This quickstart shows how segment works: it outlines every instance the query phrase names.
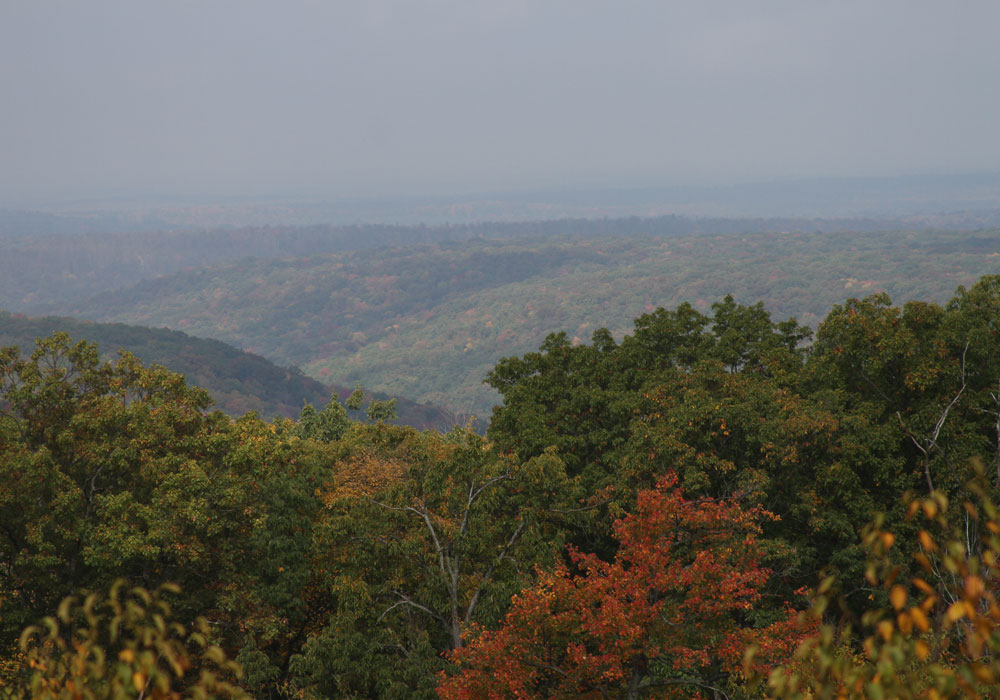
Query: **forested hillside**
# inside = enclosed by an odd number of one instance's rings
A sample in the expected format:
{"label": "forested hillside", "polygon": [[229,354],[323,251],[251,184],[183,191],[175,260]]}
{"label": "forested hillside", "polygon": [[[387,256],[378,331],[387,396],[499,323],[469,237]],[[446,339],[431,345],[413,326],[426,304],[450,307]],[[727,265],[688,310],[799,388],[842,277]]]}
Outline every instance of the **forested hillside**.
{"label": "forested hillside", "polygon": [[571,219],[517,223],[478,223],[432,226],[355,225],[275,226],[205,229],[186,228],[150,232],[148,228],[120,231],[117,226],[108,232],[90,231],[85,235],[35,235],[36,216],[10,217],[7,237],[0,237],[0,305],[14,310],[34,312],[44,309],[44,305],[113,290],[150,278],[184,269],[249,258],[275,258],[472,240],[493,240],[570,235],[586,237],[604,235],[625,236],[640,232],[665,236],[797,228],[805,224],[815,230],[840,230],[858,221],[808,221],[788,219],[733,220],[719,219],[691,219],[675,216],[640,219],[591,220]]}
{"label": "forested hillside", "polygon": [[816,330],[726,297],[701,312],[691,304],[648,310],[621,339],[601,328],[580,344],[564,333],[550,334],[537,350],[501,360],[487,376],[502,399],[484,438],[459,427],[446,434],[384,424],[376,407],[365,422],[353,421],[339,402],[272,422],[208,412],[209,396],[166,369],[146,367],[130,355],[103,363],[95,347],[56,336],[42,341],[30,358],[9,347],[0,352],[0,694],[11,697],[184,697],[490,699],[651,698],[996,697],[1000,683],[1000,616],[997,612],[1000,534],[1000,276],[987,276],[938,304],[922,300],[895,306],[885,293],[850,299],[825,312]]}
{"label": "forested hillside", "polygon": [[702,313],[728,293],[743,304],[762,300],[776,318],[792,317],[814,326],[830,306],[849,296],[884,291],[899,299],[946,300],[956,285],[973,283],[979,276],[1000,271],[1000,230],[958,231],[807,232],[656,235],[664,220],[634,220],[621,229],[620,222],[605,222],[617,235],[550,235],[509,240],[470,240],[342,253],[247,260],[175,273],[81,302],[64,302],[51,309],[83,318],[176,328],[198,336],[220,339],[287,365],[296,365],[321,381],[351,385],[355,381],[379,391],[445,407],[458,414],[488,415],[497,395],[481,385],[484,375],[500,358],[532,350],[553,329],[565,330],[574,342],[586,342],[597,327],[608,327],[619,340],[628,329],[627,319],[659,306],[673,307],[686,300]]}
{"label": "forested hillside", "polygon": [[[74,338],[97,343],[107,360],[121,349],[131,352],[146,365],[157,364],[185,376],[189,382],[207,390],[219,409],[236,418],[253,410],[263,418],[297,417],[306,403],[325,404],[334,395],[346,400],[354,388],[326,385],[304,375],[296,368],[282,368],[260,356],[245,352],[219,341],[193,337],[179,331],[118,324],[104,324],[57,317],[31,318],[0,311],[0,346],[18,345],[25,354],[34,348],[36,338],[48,337],[57,332],[67,333]],[[400,422],[422,429],[449,427],[453,419],[437,409],[402,399],[396,399]],[[383,400],[388,397],[378,394],[373,398]]]}
{"label": "forested hillside", "polygon": [[[144,280],[190,268],[245,259],[302,256],[433,243],[485,240],[543,239],[554,236],[600,237],[721,235],[754,232],[797,231],[820,232],[945,229],[973,231],[997,225],[997,211],[966,212],[879,219],[848,218],[834,219],[773,218],[690,218],[673,215],[638,218],[569,218],[519,222],[483,222],[435,225],[324,225],[302,226],[279,225],[209,228],[156,226],[156,219],[135,222],[130,229],[128,217],[82,220],[38,214],[0,211],[0,309],[32,313],[61,311],[47,306],[125,287]],[[58,233],[66,229],[77,234]]]}

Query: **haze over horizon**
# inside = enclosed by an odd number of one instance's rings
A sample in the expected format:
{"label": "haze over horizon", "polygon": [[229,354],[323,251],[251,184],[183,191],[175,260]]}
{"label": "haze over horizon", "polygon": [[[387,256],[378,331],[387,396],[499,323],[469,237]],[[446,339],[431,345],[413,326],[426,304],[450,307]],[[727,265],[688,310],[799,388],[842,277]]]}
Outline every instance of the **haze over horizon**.
{"label": "haze over horizon", "polygon": [[0,116],[0,207],[25,207],[113,197],[417,197],[539,190],[592,190],[763,182],[822,177],[871,177],[999,171],[1000,57],[1000,4],[993,2],[769,3],[673,3],[376,1],[363,3],[292,2],[277,4],[215,0],[161,4],[105,0],[96,2],[5,3],[0,10],[0,81],[7,103]]}

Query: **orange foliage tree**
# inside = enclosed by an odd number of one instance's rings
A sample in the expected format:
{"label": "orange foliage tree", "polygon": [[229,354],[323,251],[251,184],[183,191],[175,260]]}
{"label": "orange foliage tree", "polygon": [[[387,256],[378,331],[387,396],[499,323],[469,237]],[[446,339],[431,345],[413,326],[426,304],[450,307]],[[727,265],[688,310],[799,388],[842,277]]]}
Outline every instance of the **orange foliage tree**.
{"label": "orange foliage tree", "polygon": [[611,563],[570,548],[569,555],[573,570],[564,565],[540,575],[537,584],[516,597],[499,630],[481,632],[468,646],[453,653],[458,670],[453,676],[443,677],[438,692],[442,700],[561,698],[627,698],[711,696],[738,682],[743,654],[751,633],[758,646],[757,662],[790,656],[800,637],[792,621],[784,621],[762,630],[748,630],[745,614],[759,602],[770,572],[761,566],[757,540],[760,519],[770,515],[759,509],[743,509],[734,499],[687,500],[677,486],[677,475],[669,474],[653,489],[639,493],[636,512],[615,522],[614,533],[621,547]]}

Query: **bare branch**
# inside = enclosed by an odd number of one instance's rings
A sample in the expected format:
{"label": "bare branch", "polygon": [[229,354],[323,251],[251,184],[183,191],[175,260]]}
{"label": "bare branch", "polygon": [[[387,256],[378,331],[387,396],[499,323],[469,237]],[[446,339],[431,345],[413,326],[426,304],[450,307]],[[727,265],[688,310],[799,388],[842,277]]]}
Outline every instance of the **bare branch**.
{"label": "bare branch", "polygon": [[442,545],[434,526],[425,507],[421,510],[411,506],[392,506],[370,499],[372,503],[389,510],[400,512],[410,512],[415,514],[423,520],[431,536],[439,562],[439,567],[443,575],[448,576],[448,567],[446,563],[447,558],[445,549]]}
{"label": "bare branch", "polygon": [[578,508],[562,509],[552,508],[544,509],[544,512],[563,514],[569,514],[593,510],[607,505],[613,501],[609,499],[597,503],[579,507]]}
{"label": "bare branch", "polygon": [[392,605],[381,613],[377,619],[378,623],[390,612],[394,609],[401,606],[408,606],[422,611],[429,615],[443,624],[447,626],[446,620],[440,615],[429,608],[421,604],[414,601],[405,594],[399,591],[395,591],[396,595],[400,596],[400,600]]}
{"label": "bare branch", "polygon": [[936,443],[939,434],[952,407],[956,404],[966,388],[966,355],[969,344],[967,341],[962,353],[961,363],[961,386],[958,392],[942,413],[936,424],[930,439],[930,444],[940,450]]}
{"label": "bare branch", "polygon": [[[938,445],[937,440],[951,410],[958,402],[967,387],[966,378],[966,356],[969,345],[967,340],[961,358],[961,386],[939,417],[929,437],[924,440],[926,447],[906,426],[899,411],[895,413],[903,431],[924,456],[923,463],[924,472],[929,492],[934,492],[934,486],[930,471],[930,451],[935,449],[947,458],[943,449]],[[998,416],[998,424],[1000,424],[1000,416]],[[1000,436],[997,443],[1000,444]]]}
{"label": "bare branch", "polygon": [[506,558],[507,554],[519,538],[525,528],[526,520],[522,521],[505,544],[499,555],[495,559],[485,573],[466,610],[465,621],[467,625],[471,621],[472,615],[483,590],[488,582],[490,581],[494,571],[501,561]]}
{"label": "bare branch", "polygon": [[511,474],[509,470],[507,472],[487,480],[480,486],[473,491],[470,489],[471,496],[470,497],[470,503],[477,499],[482,492],[494,484],[504,480],[507,480],[511,478]]}

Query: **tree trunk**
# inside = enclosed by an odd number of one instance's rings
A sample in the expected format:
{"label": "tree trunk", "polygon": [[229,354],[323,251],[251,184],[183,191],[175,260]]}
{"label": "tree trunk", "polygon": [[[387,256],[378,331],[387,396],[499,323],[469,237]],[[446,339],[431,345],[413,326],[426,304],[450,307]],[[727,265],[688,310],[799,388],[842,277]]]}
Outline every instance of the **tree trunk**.
{"label": "tree trunk", "polygon": [[640,669],[645,665],[637,661],[632,664],[632,673],[626,693],[626,700],[639,700],[642,691],[641,682],[644,676],[644,672]]}

